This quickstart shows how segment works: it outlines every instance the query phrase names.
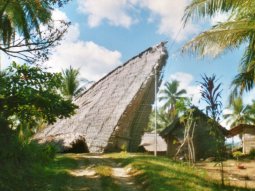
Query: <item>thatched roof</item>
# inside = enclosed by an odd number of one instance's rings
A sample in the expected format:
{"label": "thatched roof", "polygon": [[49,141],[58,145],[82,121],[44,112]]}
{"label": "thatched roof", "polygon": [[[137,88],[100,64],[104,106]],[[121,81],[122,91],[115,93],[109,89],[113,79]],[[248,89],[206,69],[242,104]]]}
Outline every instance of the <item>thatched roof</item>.
{"label": "thatched roof", "polygon": [[237,135],[243,133],[244,129],[245,128],[249,128],[254,129],[255,132],[255,127],[254,125],[244,124],[240,124],[232,128],[228,131],[228,136],[226,137],[232,137]]}
{"label": "thatched roof", "polygon": [[[153,152],[155,149],[155,133],[145,133],[142,137],[141,143],[140,146],[143,146],[146,151]],[[167,150],[167,145],[164,139],[157,134],[157,151],[160,152],[166,152]]]}
{"label": "thatched roof", "polygon": [[75,100],[75,104],[79,106],[75,115],[67,119],[62,119],[35,135],[35,139],[39,140],[39,142],[56,142],[61,143],[61,149],[65,150],[70,148],[72,144],[78,140],[85,140],[87,146],[90,152],[102,152],[116,148],[123,144],[134,150],[139,145],[143,129],[147,125],[149,113],[151,112],[151,105],[154,99],[155,77],[156,70],[159,86],[161,77],[160,72],[166,63],[167,57],[167,52],[163,42],[146,50],[128,61],[114,70],[97,82],[89,89]]}
{"label": "thatched roof", "polygon": [[[171,124],[163,130],[160,133],[161,136],[165,138],[166,137],[170,134],[172,134],[176,129],[177,128],[184,128],[184,124],[181,120],[180,118],[175,118]],[[195,109],[194,113],[194,117],[196,118],[200,117],[199,118],[204,120],[208,122],[209,123],[213,121],[213,119],[212,119],[205,114],[199,109],[197,107],[193,106],[193,109]],[[228,136],[228,130],[223,127],[218,123],[216,121],[214,122],[218,125],[217,126],[224,136]]]}

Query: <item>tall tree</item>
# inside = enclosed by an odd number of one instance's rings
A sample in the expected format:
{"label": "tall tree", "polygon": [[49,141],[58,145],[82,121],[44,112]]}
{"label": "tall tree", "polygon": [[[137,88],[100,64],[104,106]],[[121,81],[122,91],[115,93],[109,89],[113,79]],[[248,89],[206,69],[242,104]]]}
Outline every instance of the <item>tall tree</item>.
{"label": "tall tree", "polygon": [[252,113],[252,106],[248,105],[244,105],[241,97],[237,97],[239,98],[234,99],[231,104],[229,108],[231,111],[231,113],[226,114],[225,113],[224,118],[227,119],[227,123],[230,123],[230,127],[233,127],[239,124],[254,124],[255,120],[254,115],[255,113]]}
{"label": "tall tree", "polygon": [[[32,130],[37,127],[36,125],[39,119],[46,123],[53,123],[59,118],[63,118],[71,116],[74,112],[77,107],[68,100],[64,99],[58,90],[61,88],[62,83],[62,77],[60,73],[55,74],[47,72],[42,69],[38,67],[32,67],[28,65],[19,65],[14,63],[3,72],[1,72],[0,81],[0,118],[13,123],[9,124],[13,126],[18,129],[19,127],[26,128]],[[14,123],[18,121],[18,125]]]}
{"label": "tall tree", "polygon": [[187,51],[190,50],[197,53],[202,56],[207,55],[217,56],[227,50],[238,48],[242,45],[246,45],[240,64],[240,71],[233,81],[233,90],[232,97],[236,97],[244,92],[244,90],[249,91],[253,88],[254,84],[255,76],[255,28],[254,29],[255,21],[255,1],[253,0],[192,0],[189,6],[187,6],[183,19],[186,24],[190,20],[205,17],[212,17],[220,13],[227,13],[229,16],[227,21],[218,23],[207,31],[201,33],[190,41],[183,47],[183,51]]}
{"label": "tall tree", "polygon": [[[169,115],[164,108],[159,108],[157,111],[157,130],[160,131],[167,127],[172,123],[173,119],[169,117]],[[154,130],[155,128],[155,110],[152,110],[152,111],[149,117],[149,122],[147,128],[144,130],[150,132]]]}
{"label": "tall tree", "polygon": [[206,102],[207,106],[206,107],[206,112],[208,116],[212,118],[212,120],[208,121],[212,124],[211,133],[216,139],[216,145],[218,156],[217,155],[219,162],[220,160],[220,167],[221,181],[223,186],[224,184],[224,178],[223,161],[224,147],[224,143],[225,141],[221,131],[218,127],[218,122],[220,118],[220,116],[222,112],[221,93],[222,91],[221,87],[221,83],[218,83],[218,81],[215,75],[213,75],[210,77],[204,74],[202,77],[202,81],[200,82],[200,86],[201,90],[200,91],[202,98],[202,100]]}
{"label": "tall tree", "polygon": [[171,81],[173,82],[166,82],[164,85],[164,89],[160,91],[160,94],[159,101],[163,101],[165,102],[163,106],[163,108],[168,110],[170,115],[174,117],[177,113],[176,112],[176,103],[181,100],[184,99],[186,99],[185,94],[187,93],[185,89],[179,89],[179,81],[175,80]]}
{"label": "tall tree", "polygon": [[[79,70],[77,69],[75,69],[70,66],[69,69],[66,69],[62,71],[63,78],[63,82],[62,93],[66,96],[71,99],[75,96],[79,95],[81,92],[85,90],[85,88],[84,87],[80,87],[79,72]],[[83,79],[86,81],[89,81],[85,79]]]}
{"label": "tall tree", "polygon": [[212,75],[211,78],[204,74],[202,77],[202,81],[200,83],[200,88],[201,88],[200,92],[203,100],[207,103],[206,110],[207,115],[211,117],[213,119],[217,121],[219,121],[219,118],[222,111],[222,104],[220,100],[222,91],[221,86],[223,84],[219,83],[217,85],[217,82],[216,75]]}
{"label": "tall tree", "polygon": [[63,21],[59,21],[61,26],[57,28],[54,25],[51,19],[51,12],[56,5],[61,6],[69,0],[22,0],[0,0],[0,51],[2,51],[8,55],[13,57],[17,57],[27,62],[33,62],[39,59],[46,59],[49,52],[49,48],[57,45],[59,40],[60,40],[67,29],[68,23]]}

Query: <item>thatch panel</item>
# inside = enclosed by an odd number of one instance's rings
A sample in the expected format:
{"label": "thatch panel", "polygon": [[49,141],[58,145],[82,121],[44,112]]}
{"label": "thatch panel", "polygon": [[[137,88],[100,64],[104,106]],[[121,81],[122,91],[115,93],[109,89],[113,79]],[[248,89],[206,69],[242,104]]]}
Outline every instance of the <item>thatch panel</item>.
{"label": "thatch panel", "polygon": [[[95,84],[91,88],[78,98],[75,102],[79,107],[77,110],[75,115],[68,119],[59,120],[56,124],[50,126],[46,129],[36,135],[35,138],[45,142],[49,136],[54,137],[58,134],[73,134],[78,133],[84,137],[90,152],[103,152],[110,141],[114,145],[117,140],[111,140],[110,137],[116,137],[115,129],[118,129],[125,133],[129,133],[134,119],[134,114],[138,111],[153,77],[154,69],[156,66],[158,73],[166,62],[166,58],[167,53],[163,43],[145,51],[127,62],[110,73]],[[69,136],[67,142],[73,142],[76,137]],[[125,120],[121,120],[126,114]],[[153,100],[149,99],[150,105]]]}

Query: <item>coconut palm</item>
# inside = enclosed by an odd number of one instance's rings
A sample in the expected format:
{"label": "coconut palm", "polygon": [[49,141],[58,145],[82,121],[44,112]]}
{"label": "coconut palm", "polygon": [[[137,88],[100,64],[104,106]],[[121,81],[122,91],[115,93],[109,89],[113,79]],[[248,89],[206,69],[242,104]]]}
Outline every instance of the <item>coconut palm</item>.
{"label": "coconut palm", "polygon": [[50,21],[51,17],[51,5],[49,1],[44,1],[26,0],[22,1],[14,0],[0,0],[0,34],[1,40],[4,45],[9,45],[11,41],[17,32],[27,40],[31,38],[31,30],[35,30],[40,33],[40,24],[45,24]]}
{"label": "coconut palm", "polygon": [[26,62],[34,62],[38,60],[43,60],[48,59],[49,48],[56,46],[63,36],[67,29],[69,23],[62,21],[58,21],[59,25],[62,25],[57,28],[51,19],[52,15],[51,13],[55,6],[56,5],[61,6],[69,0],[0,0],[0,50],[6,54],[11,57],[15,57],[23,60]]}
{"label": "coconut palm", "polygon": [[171,81],[173,82],[167,82],[163,85],[165,86],[163,90],[160,91],[160,94],[159,101],[163,101],[165,102],[163,106],[163,108],[168,110],[170,114],[170,115],[175,116],[176,114],[176,103],[181,100],[184,99],[186,99],[185,94],[187,93],[185,89],[180,89],[179,91],[179,81],[175,80]]}
{"label": "coconut palm", "polygon": [[239,124],[252,124],[255,122],[254,113],[252,113],[252,109],[253,111],[255,108],[249,105],[244,105],[242,100],[243,99],[239,97],[235,99],[234,99],[232,103],[229,108],[232,112],[224,115],[224,118],[227,119],[227,123],[229,124],[230,122],[230,127],[233,127]]}
{"label": "coconut palm", "polygon": [[233,86],[233,92],[232,97],[235,97],[243,93],[244,90],[249,91],[253,88],[255,76],[255,51],[254,53],[255,45],[255,0],[193,0],[186,9],[183,19],[186,24],[189,20],[201,17],[212,17],[220,13],[226,13],[229,15],[228,20],[217,24],[207,31],[201,33],[190,41],[183,47],[183,51],[192,51],[197,53],[202,56],[209,55],[217,56],[218,55],[226,50],[237,48],[244,44],[246,47],[240,63],[240,69],[239,73],[235,78],[232,84]]}
{"label": "coconut palm", "polygon": [[77,69],[75,69],[70,66],[68,69],[62,71],[63,78],[63,82],[62,93],[69,98],[72,99],[74,95],[75,96],[78,95],[80,92],[84,90],[84,88],[79,88],[80,84],[80,82],[78,78],[79,76],[79,70]]}
{"label": "coconut palm", "polygon": [[[166,111],[165,109],[161,108],[160,107],[157,111],[157,130],[160,131],[169,126],[173,121],[173,119],[169,117],[169,115]],[[150,132],[154,130],[155,128],[155,110],[153,110],[150,115],[149,118],[149,122],[147,128],[146,127],[145,131]]]}

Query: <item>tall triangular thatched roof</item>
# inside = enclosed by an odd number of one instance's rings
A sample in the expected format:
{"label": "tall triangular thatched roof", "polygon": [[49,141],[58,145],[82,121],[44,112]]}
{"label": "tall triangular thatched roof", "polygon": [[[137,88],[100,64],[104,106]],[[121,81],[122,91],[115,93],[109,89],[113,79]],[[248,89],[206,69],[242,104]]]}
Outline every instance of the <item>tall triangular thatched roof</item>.
{"label": "tall triangular thatched roof", "polygon": [[89,152],[101,152],[114,150],[122,148],[126,148],[131,151],[135,151],[139,145],[144,128],[148,122],[148,117],[151,110],[151,105],[154,101],[155,77],[156,70],[159,85],[161,81],[161,71],[166,63],[167,57],[167,52],[163,42],[158,45],[150,48],[131,59],[111,72],[96,83],[82,95],[75,100],[75,104],[79,106],[75,115],[67,119],[62,119],[35,135],[35,138],[41,142],[56,142],[61,145],[61,150],[68,150],[78,141],[84,140]]}

